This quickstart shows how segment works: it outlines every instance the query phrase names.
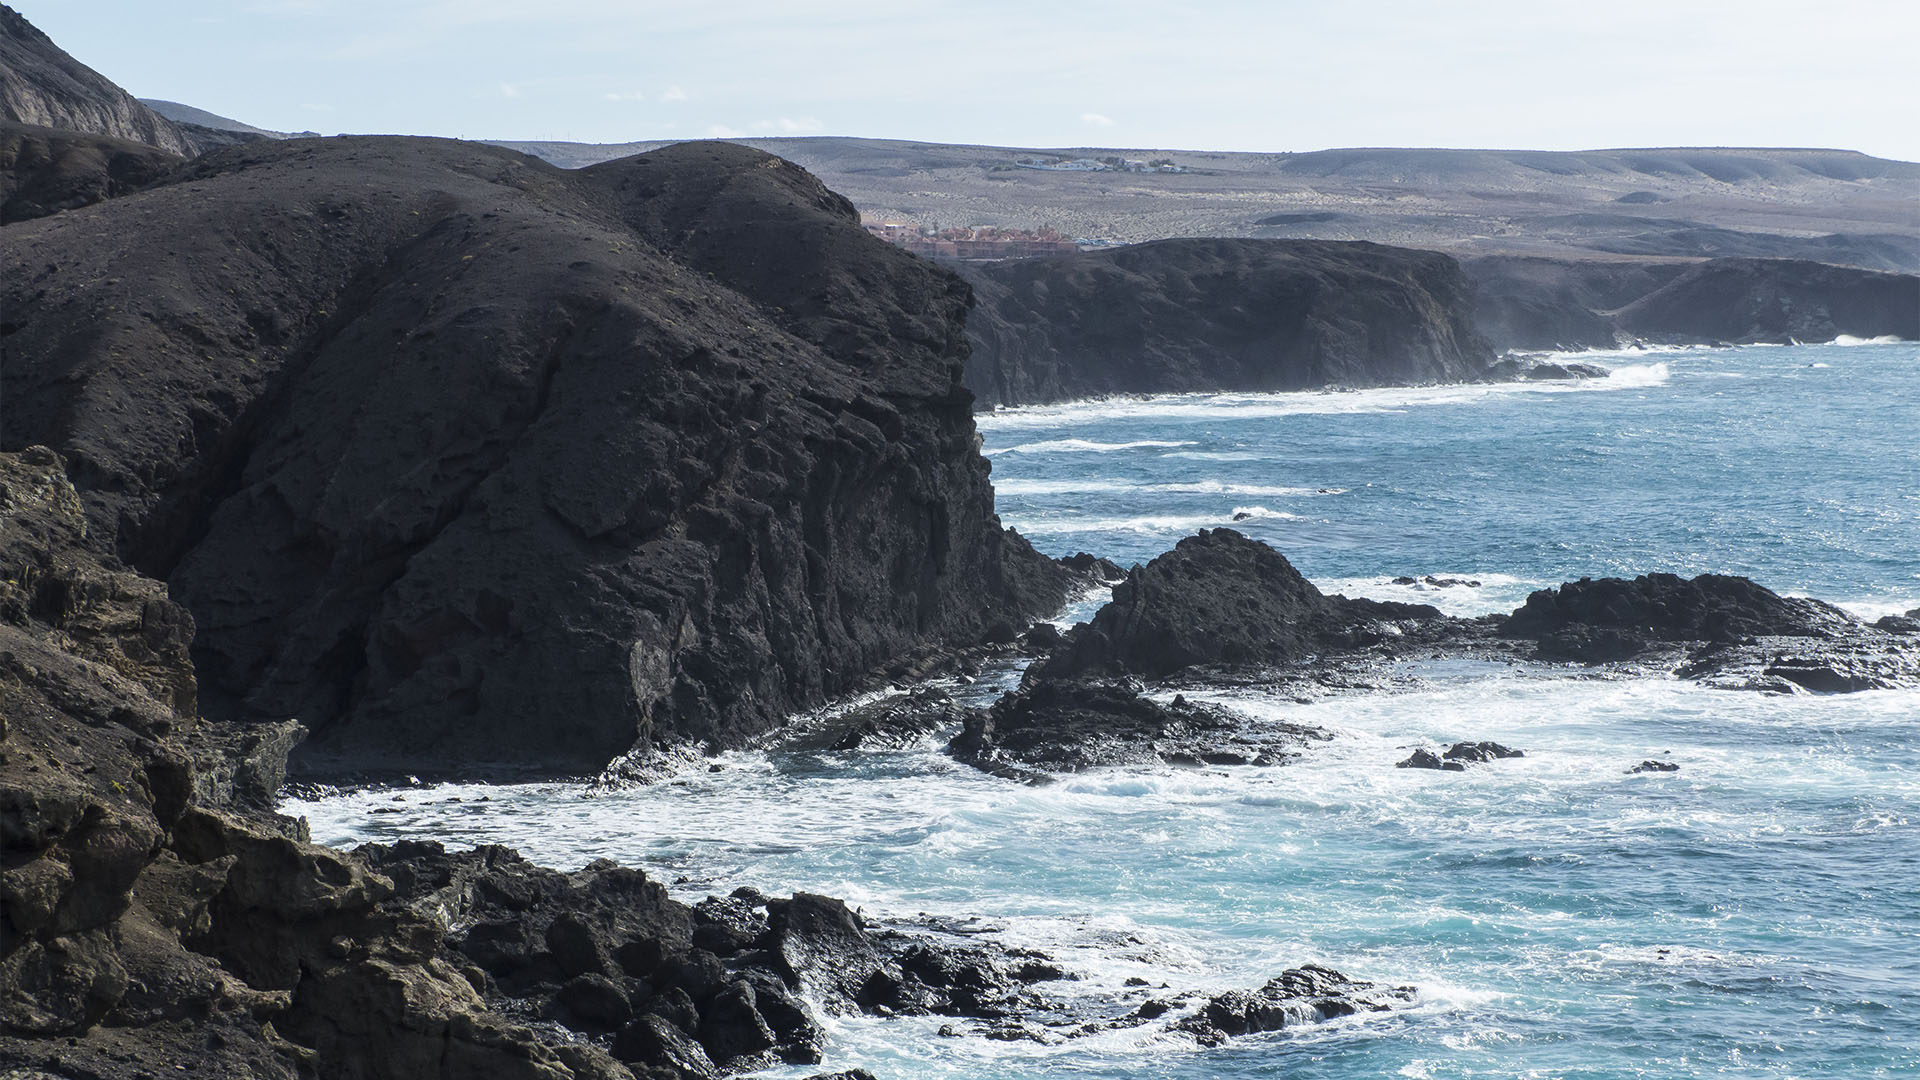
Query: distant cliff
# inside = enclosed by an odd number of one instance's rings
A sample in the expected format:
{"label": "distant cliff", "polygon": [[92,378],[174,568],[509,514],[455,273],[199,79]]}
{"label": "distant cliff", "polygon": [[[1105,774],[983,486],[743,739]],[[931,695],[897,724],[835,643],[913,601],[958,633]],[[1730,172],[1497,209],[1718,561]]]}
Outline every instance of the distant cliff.
{"label": "distant cliff", "polygon": [[165,581],[199,624],[194,649],[203,712],[229,722],[299,719],[314,731],[303,760],[307,769],[582,773],[635,745],[734,745],[792,712],[850,690],[918,648],[975,641],[1060,602],[1063,572],[998,524],[962,381],[966,288],[949,274],[864,234],[852,207],[798,167],[733,144],[689,144],[571,174],[498,148],[429,139],[357,138],[250,143],[196,158],[163,185],[75,212],[8,226],[0,273],[6,361],[0,368],[0,432],[7,448],[46,443],[66,455],[98,547]]}
{"label": "distant cliff", "polygon": [[1799,260],[1730,258],[1696,262],[1485,257],[1467,260],[1464,265],[1476,288],[1477,327],[1500,349],[1563,349],[1610,348],[1623,341],[1681,344],[1829,341],[1839,336],[1920,338],[1920,277],[1841,267]]}
{"label": "distant cliff", "polygon": [[974,286],[976,306],[967,323],[973,349],[966,380],[981,406],[1030,403],[1122,393],[1296,389],[1454,382],[1484,378],[1493,352],[1472,326],[1472,291],[1458,264],[1446,255],[1356,242],[1184,239],[1058,258],[1022,260],[963,267],[960,271]]}

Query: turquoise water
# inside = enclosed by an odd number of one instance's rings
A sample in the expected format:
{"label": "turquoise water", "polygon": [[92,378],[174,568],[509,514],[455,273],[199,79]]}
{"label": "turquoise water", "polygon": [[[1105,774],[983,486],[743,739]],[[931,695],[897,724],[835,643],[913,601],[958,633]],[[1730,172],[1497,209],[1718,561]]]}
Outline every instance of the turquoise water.
{"label": "turquoise water", "polygon": [[[1251,986],[1304,961],[1421,990],[1416,1007],[1244,1040],[1214,1051],[1145,1028],[1046,1046],[938,1036],[941,1020],[835,1019],[827,1065],[903,1077],[1870,1077],[1920,1073],[1920,691],[1784,698],[1708,690],[1658,677],[1612,682],[1490,664],[1409,666],[1413,689],[1300,703],[1240,690],[1212,695],[1251,718],[1318,724],[1337,738],[1287,768],[1107,770],[1032,789],[954,766],[932,746],[873,756],[733,753],[670,784],[589,798],[570,784],[368,792],[288,806],[333,844],[406,835],[513,844],[540,862],[571,867],[604,855],[644,867],[689,899],[741,885],[839,894],[877,917],[969,917],[1004,942],[1043,948],[1084,978],[1058,989],[1089,1001],[1138,1000],[1129,976],[1196,993]],[[1007,412],[982,420],[1003,515],[1051,553],[1088,549],[1126,562],[1149,558],[1195,528],[1228,523],[1276,544],[1321,585],[1475,611],[1510,608],[1531,587],[1586,573],[1727,570],[1877,614],[1920,604],[1920,407],[1912,393],[1920,347],[1909,344],[1705,350],[1606,358],[1621,374],[1580,388],[1485,388],[1162,399]],[[1521,746],[1528,756],[1453,775],[1392,768],[1410,747],[1470,738]],[[1469,576],[1479,587],[1392,586],[1399,574]],[[1641,759],[1664,756],[1682,765],[1675,774],[1626,774]]]}

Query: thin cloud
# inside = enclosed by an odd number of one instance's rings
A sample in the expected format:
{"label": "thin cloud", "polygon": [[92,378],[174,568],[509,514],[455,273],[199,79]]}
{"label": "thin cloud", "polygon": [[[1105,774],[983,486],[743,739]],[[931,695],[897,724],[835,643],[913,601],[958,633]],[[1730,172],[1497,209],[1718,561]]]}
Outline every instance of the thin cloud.
{"label": "thin cloud", "polygon": [[1116,121],[1102,114],[1089,112],[1082,115],[1081,119],[1083,123],[1091,126],[1107,128],[1116,126]]}
{"label": "thin cloud", "polygon": [[502,81],[499,85],[499,91],[502,97],[509,98],[517,98],[521,96],[520,90],[517,84]]}
{"label": "thin cloud", "polygon": [[669,86],[661,96],[661,102],[680,102],[689,100],[689,95],[678,85]]}
{"label": "thin cloud", "polygon": [[817,118],[808,116],[799,118],[781,117],[775,120],[764,120],[755,122],[752,127],[758,131],[778,131],[785,134],[801,134],[822,131],[825,125]]}
{"label": "thin cloud", "polygon": [[605,100],[614,102],[629,101],[648,101],[648,95],[640,91],[631,91],[629,92],[610,92],[603,95]]}
{"label": "thin cloud", "polygon": [[707,135],[712,138],[723,139],[744,138],[745,132],[722,125],[712,125],[707,130]]}

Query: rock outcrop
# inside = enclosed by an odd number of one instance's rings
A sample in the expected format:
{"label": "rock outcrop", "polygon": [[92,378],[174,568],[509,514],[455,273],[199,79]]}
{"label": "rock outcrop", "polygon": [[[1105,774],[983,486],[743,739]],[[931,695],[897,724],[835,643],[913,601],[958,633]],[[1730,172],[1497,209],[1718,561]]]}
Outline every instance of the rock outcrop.
{"label": "rock outcrop", "polygon": [[127,194],[160,180],[184,160],[176,154],[150,146],[110,137],[0,122],[0,225],[41,217]]}
{"label": "rock outcrop", "polygon": [[1443,619],[1434,607],[1324,595],[1276,550],[1228,528],[1198,531],[1146,565],[1135,567],[1091,621],[1070,630],[1065,645],[1035,669],[1036,676],[1058,678],[1131,674],[1152,680],[1202,666],[1254,667],[1297,662],[1325,652],[1352,650],[1405,634],[1409,626]]}
{"label": "rock outcrop", "polygon": [[1858,621],[1834,606],[1813,600],[1781,596],[1743,577],[1703,574],[1689,580],[1672,574],[1650,574],[1631,579],[1585,579],[1534,592],[1503,624],[1502,635],[1534,639],[1543,658],[1604,662],[1629,658],[1665,643],[1688,642],[1731,644],[1753,636],[1824,637],[1851,629]]}
{"label": "rock outcrop", "polygon": [[982,407],[1132,393],[1289,390],[1469,381],[1484,378],[1493,353],[1472,326],[1471,291],[1455,260],[1437,253],[1346,242],[1183,238],[1058,258],[1014,260],[962,267],[977,296],[967,330],[974,344],[966,379]]}
{"label": "rock outcrop", "polygon": [[201,149],[189,135],[100,74],[71,57],[11,7],[0,5],[0,120],[104,136],[152,146],[177,155],[191,156]]}
{"label": "rock outcrop", "polygon": [[688,144],[570,174],[498,148],[426,139],[358,138],[250,143],[200,157],[158,187],[67,215],[10,226],[0,296],[8,320],[0,400],[7,446],[46,442],[69,456],[96,546],[161,579],[195,615],[202,708],[217,720],[303,722],[313,733],[295,759],[308,772],[587,773],[636,745],[735,745],[786,715],[855,689],[916,648],[970,642],[1052,611],[1064,596],[1066,572],[998,525],[962,379],[966,287],[955,278],[864,234],[852,207],[795,166],[732,144]]}
{"label": "rock outcrop", "polygon": [[1669,344],[1778,343],[1833,340],[1839,336],[1920,338],[1920,277],[1788,259],[1721,258],[1706,261],[1566,260],[1510,256],[1485,256],[1463,262],[1475,289],[1475,323],[1498,349],[1608,349],[1630,340]]}
{"label": "rock outcrop", "polygon": [[1204,1045],[1218,1045],[1235,1036],[1282,1030],[1288,1027],[1367,1012],[1385,1011],[1412,1003],[1418,995],[1412,987],[1384,987],[1347,977],[1326,967],[1310,965],[1287,970],[1255,991],[1231,991],[1208,1000],[1197,1013],[1175,1025],[1175,1029],[1193,1036]]}

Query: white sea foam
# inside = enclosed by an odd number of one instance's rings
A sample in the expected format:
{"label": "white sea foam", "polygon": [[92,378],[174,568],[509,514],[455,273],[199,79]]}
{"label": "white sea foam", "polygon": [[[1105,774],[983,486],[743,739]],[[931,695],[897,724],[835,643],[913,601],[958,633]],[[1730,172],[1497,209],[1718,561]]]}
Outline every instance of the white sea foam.
{"label": "white sea foam", "polygon": [[1905,340],[1896,335],[1883,335],[1865,338],[1845,334],[1841,334],[1827,344],[1842,347],[1852,347],[1866,345],[1879,345],[1900,344]]}
{"label": "white sea foam", "polygon": [[1189,515],[1153,515],[1084,517],[1053,514],[1031,515],[1002,515],[1002,522],[1027,536],[1093,533],[1128,533],[1152,535],[1174,534],[1181,535],[1200,529],[1233,524],[1250,520],[1301,520],[1301,515],[1257,506],[1240,506],[1215,514]]}
{"label": "white sea foam", "polygon": [[1295,486],[1230,483],[1215,481],[1152,483],[1092,478],[1039,479],[1010,478],[993,482],[997,494],[1029,496],[1048,496],[1068,494],[1136,494],[1146,496],[1161,494],[1215,494],[1233,496],[1276,497],[1304,497],[1345,494],[1347,489],[1334,487],[1319,488]]}
{"label": "white sea foam", "polygon": [[1004,453],[1075,453],[1096,452],[1100,453],[1136,449],[1182,447],[1196,444],[1190,441],[1143,440],[1115,443],[1072,438],[1068,439],[1048,440],[983,451],[988,456]]}
{"label": "white sea foam", "polygon": [[[1412,408],[1471,404],[1518,394],[1553,394],[1622,390],[1662,385],[1670,380],[1670,365],[1663,361],[1617,368],[1602,378],[1317,392],[1190,394],[1120,399],[1103,399],[1009,409],[975,417],[979,429],[990,436],[997,432],[1111,422],[1124,423],[1274,418],[1299,415],[1328,415],[1402,412]],[[987,452],[994,453],[1034,449],[1057,450],[1055,443],[1086,443],[1082,440],[1058,440]],[[1111,449],[1172,444],[1140,443],[1114,444],[1087,443],[1086,449]]]}
{"label": "white sea foam", "polygon": [[[1449,616],[1470,617],[1511,611],[1533,591],[1559,582],[1542,582],[1506,574],[1465,571],[1423,571],[1419,574],[1399,575],[1416,577],[1412,583],[1398,584],[1393,577],[1379,576],[1316,579],[1315,583],[1323,592],[1376,600],[1432,605]],[[1473,582],[1478,584],[1435,585],[1424,581],[1428,576],[1442,581]]]}

